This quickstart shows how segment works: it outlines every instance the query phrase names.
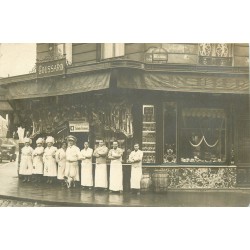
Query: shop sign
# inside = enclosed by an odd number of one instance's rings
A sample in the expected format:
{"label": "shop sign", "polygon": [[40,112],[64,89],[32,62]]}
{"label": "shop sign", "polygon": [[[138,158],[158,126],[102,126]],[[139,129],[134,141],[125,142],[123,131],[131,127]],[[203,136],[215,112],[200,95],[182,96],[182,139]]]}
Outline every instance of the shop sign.
{"label": "shop sign", "polygon": [[65,74],[66,59],[64,58],[60,59],[51,61],[42,62],[38,62],[36,66],[37,67],[36,72],[37,72],[37,76],[38,78],[45,77],[56,76]]}
{"label": "shop sign", "polygon": [[70,132],[89,132],[89,123],[85,121],[70,121],[69,124]]}
{"label": "shop sign", "polygon": [[157,63],[155,64],[167,63],[168,59],[168,51],[163,48],[150,48],[145,54],[145,62],[150,63]]}

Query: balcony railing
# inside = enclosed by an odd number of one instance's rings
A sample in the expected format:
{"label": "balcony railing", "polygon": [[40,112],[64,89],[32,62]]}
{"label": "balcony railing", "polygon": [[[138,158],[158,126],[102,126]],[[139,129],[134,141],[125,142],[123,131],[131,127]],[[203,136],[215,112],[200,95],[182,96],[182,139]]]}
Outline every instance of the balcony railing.
{"label": "balcony railing", "polygon": [[208,65],[225,66],[232,66],[232,57],[211,57],[203,56],[199,56],[199,64],[204,65]]}

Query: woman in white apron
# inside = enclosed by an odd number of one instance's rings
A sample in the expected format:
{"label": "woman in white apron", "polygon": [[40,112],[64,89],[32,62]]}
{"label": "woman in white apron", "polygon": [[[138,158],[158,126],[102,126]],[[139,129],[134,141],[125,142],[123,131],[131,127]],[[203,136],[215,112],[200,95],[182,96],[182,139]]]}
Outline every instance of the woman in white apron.
{"label": "woman in white apron", "polygon": [[137,191],[137,194],[140,194],[140,184],[142,176],[142,165],[143,153],[140,149],[139,151],[139,144],[136,143],[134,146],[134,151],[131,152],[129,156],[129,161],[131,164],[131,177],[130,181],[131,189],[133,189]]}
{"label": "woman in white apron", "polygon": [[65,142],[63,142],[61,148],[57,150],[56,155],[56,160],[58,164],[58,171],[57,178],[61,183],[61,185],[64,185],[64,179],[66,164],[66,155],[67,143]]}
{"label": "woman in white apron", "polygon": [[19,174],[23,176],[23,182],[30,182],[31,180],[32,173],[33,169],[32,157],[33,149],[30,145],[32,143],[31,139],[27,138],[24,138],[24,140],[25,146],[22,148],[21,153],[21,158],[20,165]]}
{"label": "woman in white apron", "polygon": [[54,138],[50,136],[46,139],[47,146],[44,151],[43,159],[44,163],[44,176],[48,177],[47,178],[47,183],[52,184],[54,179],[57,177],[57,168],[55,156],[57,149],[57,148],[53,146],[54,142]]}
{"label": "woman in white apron", "polygon": [[41,182],[41,180],[43,173],[43,159],[44,147],[42,146],[43,142],[43,138],[38,138],[36,142],[37,146],[34,150],[32,155],[33,161],[33,170],[34,182]]}
{"label": "woman in white apron", "polygon": [[110,177],[109,188],[110,192],[115,191],[119,191],[121,194],[123,191],[123,179],[122,160],[123,150],[120,148],[118,148],[118,144],[117,142],[113,142],[113,149],[110,150],[108,156],[108,157],[111,161],[110,168]]}
{"label": "woman in white apron", "polygon": [[88,142],[85,142],[84,144],[84,148],[81,152],[80,156],[82,161],[81,166],[81,185],[84,189],[84,187],[88,187],[90,190],[93,186],[93,182],[92,161],[93,149],[89,148],[89,146]]}

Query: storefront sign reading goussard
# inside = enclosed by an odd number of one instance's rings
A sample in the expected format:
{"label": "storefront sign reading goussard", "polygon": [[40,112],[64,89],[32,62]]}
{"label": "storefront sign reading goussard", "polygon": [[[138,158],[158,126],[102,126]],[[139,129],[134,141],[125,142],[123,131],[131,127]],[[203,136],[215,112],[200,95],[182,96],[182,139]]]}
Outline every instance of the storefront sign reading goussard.
{"label": "storefront sign reading goussard", "polygon": [[89,123],[85,121],[69,121],[69,124],[70,132],[89,132]]}
{"label": "storefront sign reading goussard", "polygon": [[38,78],[45,77],[47,77],[61,75],[65,74],[65,68],[66,62],[65,58],[57,60],[56,60],[44,62],[38,62],[37,65],[37,70],[36,68],[37,76]]}

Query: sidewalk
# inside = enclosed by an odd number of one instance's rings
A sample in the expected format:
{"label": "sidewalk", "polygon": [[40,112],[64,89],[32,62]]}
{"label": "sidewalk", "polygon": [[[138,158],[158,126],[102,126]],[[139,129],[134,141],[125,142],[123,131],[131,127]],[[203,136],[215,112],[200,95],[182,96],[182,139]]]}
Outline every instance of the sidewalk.
{"label": "sidewalk", "polygon": [[164,194],[148,193],[142,194],[139,196],[135,194],[125,193],[121,195],[119,194],[109,194],[108,192],[83,190],[79,187],[70,189],[56,185],[27,183],[23,183],[18,179],[16,163],[7,163],[0,166],[0,181],[1,185],[0,192],[0,198],[9,199],[14,199],[29,202],[38,202],[49,205],[64,206],[100,206],[105,207],[109,206],[136,207],[213,207],[247,207],[250,203],[250,189],[218,190],[172,190]]}

